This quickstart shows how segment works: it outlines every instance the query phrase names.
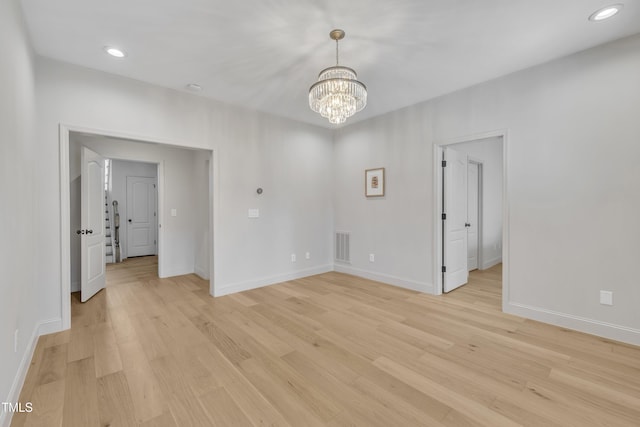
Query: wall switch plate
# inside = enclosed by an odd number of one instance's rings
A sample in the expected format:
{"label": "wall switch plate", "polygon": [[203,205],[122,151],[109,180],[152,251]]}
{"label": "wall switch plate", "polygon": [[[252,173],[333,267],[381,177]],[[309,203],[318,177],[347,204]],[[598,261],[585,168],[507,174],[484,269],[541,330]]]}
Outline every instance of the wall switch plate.
{"label": "wall switch plate", "polygon": [[296,262],[296,256],[295,254],[291,254],[291,262]]}
{"label": "wall switch plate", "polygon": [[177,209],[173,208],[172,208],[170,212],[170,213],[172,217],[176,217],[177,215]]}
{"label": "wall switch plate", "polygon": [[306,252],[305,255],[305,259],[309,260],[311,256],[310,257],[310,252]]}
{"label": "wall switch plate", "polygon": [[248,209],[248,218],[258,218],[259,216],[259,209]]}
{"label": "wall switch plate", "polygon": [[369,262],[373,263],[374,261],[375,263],[375,254],[369,254]]}
{"label": "wall switch plate", "polygon": [[600,304],[613,306],[613,292],[611,291],[607,291],[601,290],[600,293]]}

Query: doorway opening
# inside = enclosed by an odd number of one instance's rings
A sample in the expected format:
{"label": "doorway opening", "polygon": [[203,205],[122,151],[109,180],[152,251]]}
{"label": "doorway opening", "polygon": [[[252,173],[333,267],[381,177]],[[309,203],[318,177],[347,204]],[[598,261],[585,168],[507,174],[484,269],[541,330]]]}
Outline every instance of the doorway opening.
{"label": "doorway opening", "polygon": [[506,182],[507,172],[506,152],[507,144],[506,131],[497,131],[474,136],[460,138],[444,143],[434,145],[434,191],[436,203],[434,203],[434,273],[435,295],[445,293],[468,283],[472,285],[489,277],[493,280],[500,278],[502,308],[508,300],[508,222]]}
{"label": "doorway opening", "polygon": [[[124,259],[147,254],[158,260],[152,264],[156,277],[163,278],[195,273],[208,283],[209,293],[213,295],[213,183],[213,151],[169,144],[84,129],[60,126],[61,219],[62,237],[61,250],[61,283],[62,329],[68,329],[71,324],[71,302],[69,296],[72,290],[72,278],[74,269],[80,264],[77,260],[78,253],[74,226],[80,219],[72,200],[79,185],[78,181],[80,161],[79,148],[85,147],[112,161],[111,167],[115,169],[118,163],[129,166],[129,173],[120,176],[119,205],[122,218],[121,231],[126,234],[137,235],[137,242],[143,247],[141,253],[131,252],[126,246],[127,235],[121,248]],[[127,177],[131,186],[139,192],[145,189],[146,196],[135,197],[144,201],[136,207],[138,215],[142,210],[150,221],[136,224],[131,209],[126,209]],[[135,171],[135,167],[153,171],[140,173]],[[133,228],[127,233],[130,218]],[[106,260],[101,268],[106,271]]]}

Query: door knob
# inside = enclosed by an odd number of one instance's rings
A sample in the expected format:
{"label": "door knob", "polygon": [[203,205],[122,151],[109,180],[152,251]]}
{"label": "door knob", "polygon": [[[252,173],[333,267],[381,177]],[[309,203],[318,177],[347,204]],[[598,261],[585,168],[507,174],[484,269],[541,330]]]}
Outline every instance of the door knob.
{"label": "door knob", "polygon": [[471,226],[471,224],[469,223],[465,223],[465,227],[467,227],[467,228]]}
{"label": "door knob", "polygon": [[128,219],[128,222],[130,223],[133,221],[130,219]]}
{"label": "door knob", "polygon": [[93,232],[93,230],[86,230],[87,235],[88,234],[92,234]]}

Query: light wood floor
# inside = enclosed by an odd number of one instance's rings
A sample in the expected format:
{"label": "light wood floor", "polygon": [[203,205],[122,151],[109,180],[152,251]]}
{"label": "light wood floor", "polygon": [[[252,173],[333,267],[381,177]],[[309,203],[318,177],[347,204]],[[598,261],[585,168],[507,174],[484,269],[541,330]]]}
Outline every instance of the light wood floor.
{"label": "light wood floor", "polygon": [[34,404],[32,414],[15,414],[12,426],[230,426],[335,426],[346,425],[371,426],[640,426],[640,348],[634,347],[500,313],[500,267],[472,274],[470,284],[443,297],[429,296],[338,273],[330,273],[215,299],[208,296],[207,283],[193,275],[158,280],[154,258],[139,258],[109,268],[108,288],[83,305],[73,296],[71,331],[40,337],[20,400]]}

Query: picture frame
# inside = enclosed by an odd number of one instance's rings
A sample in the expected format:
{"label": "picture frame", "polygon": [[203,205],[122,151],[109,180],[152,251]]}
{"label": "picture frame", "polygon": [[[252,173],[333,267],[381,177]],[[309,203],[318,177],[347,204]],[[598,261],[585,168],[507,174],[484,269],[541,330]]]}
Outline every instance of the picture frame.
{"label": "picture frame", "polygon": [[365,197],[385,197],[385,168],[374,168],[365,170]]}

